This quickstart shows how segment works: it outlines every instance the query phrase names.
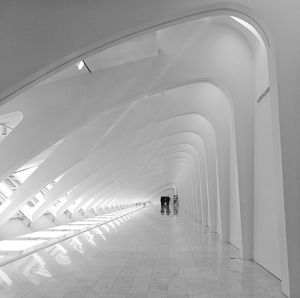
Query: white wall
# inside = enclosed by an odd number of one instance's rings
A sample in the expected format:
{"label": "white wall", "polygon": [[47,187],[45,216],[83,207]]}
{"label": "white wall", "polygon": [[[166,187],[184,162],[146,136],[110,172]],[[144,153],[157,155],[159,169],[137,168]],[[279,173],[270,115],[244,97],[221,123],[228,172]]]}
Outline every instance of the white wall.
{"label": "white wall", "polygon": [[254,260],[260,264],[269,271],[279,278],[281,278],[280,251],[279,226],[280,221],[277,202],[281,199],[281,193],[277,193],[276,180],[276,172],[274,154],[274,139],[272,114],[272,110],[271,106],[272,102],[271,94],[269,92],[258,104],[256,100],[264,91],[269,85],[267,60],[265,47],[262,45],[257,45],[256,51],[256,66],[255,77],[256,83],[255,90],[256,97],[254,102],[255,108],[255,147],[254,170]]}
{"label": "white wall", "polygon": [[236,248],[240,249],[242,244],[241,241],[241,229],[240,220],[241,216],[240,209],[239,190],[238,179],[238,175],[236,155],[236,150],[234,134],[232,134],[232,138],[230,152],[231,156],[230,171],[231,181],[230,204],[230,241]]}

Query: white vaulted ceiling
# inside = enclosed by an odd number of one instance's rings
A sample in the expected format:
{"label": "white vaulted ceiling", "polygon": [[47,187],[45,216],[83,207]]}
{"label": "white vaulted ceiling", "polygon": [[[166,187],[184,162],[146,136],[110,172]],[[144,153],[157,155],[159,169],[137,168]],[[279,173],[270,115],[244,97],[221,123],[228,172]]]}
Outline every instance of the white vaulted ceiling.
{"label": "white vaulted ceiling", "polygon": [[208,217],[208,195],[213,201],[209,203],[217,208],[218,182],[222,189],[222,177],[226,180],[226,157],[230,152],[230,145],[233,141],[233,114],[231,98],[227,95],[243,96],[246,101],[253,88],[252,43],[250,34],[228,16],[206,18],[181,24],[135,37],[99,53],[82,57],[92,72],[88,72],[85,67],[81,70],[72,65],[19,95],[0,108],[1,115],[19,111],[24,115],[22,121],[0,147],[0,155],[5,156],[0,171],[1,181],[13,172],[25,168],[35,160],[40,160],[37,168],[11,196],[8,205],[0,210],[2,225],[44,187],[52,183],[51,190],[47,193],[42,203],[33,212],[30,219],[35,220],[50,209],[59,198],[64,198],[63,202],[55,212],[59,215],[69,208],[74,213],[80,209],[88,210],[111,205],[134,203],[155,199],[152,195],[158,189],[181,188],[185,174],[192,170],[201,183],[202,191],[194,189],[203,199],[202,207],[207,209],[202,216]]}
{"label": "white vaulted ceiling", "polygon": [[[223,241],[230,242],[239,249],[241,258],[254,260],[282,280],[282,289],[292,297],[299,297],[299,252],[300,248],[299,227],[299,134],[299,101],[295,100],[299,93],[299,69],[298,64],[299,42],[295,36],[299,36],[299,4],[294,1],[279,2],[242,0],[222,1],[191,0],[181,1],[171,0],[89,1],[83,4],[79,1],[53,1],[49,3],[13,0],[1,2],[0,51],[1,63],[0,84],[0,240],[33,230],[149,201],[156,203],[161,194],[178,194],[180,205],[179,217],[184,214],[208,227],[210,232],[217,232]],[[87,66],[79,70],[76,64],[83,60]]]}

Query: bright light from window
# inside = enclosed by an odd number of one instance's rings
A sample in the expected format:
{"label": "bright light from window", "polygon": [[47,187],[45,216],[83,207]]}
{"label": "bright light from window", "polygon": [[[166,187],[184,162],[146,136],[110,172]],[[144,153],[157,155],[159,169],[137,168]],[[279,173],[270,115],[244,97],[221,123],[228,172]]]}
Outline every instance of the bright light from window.
{"label": "bright light from window", "polygon": [[81,203],[82,199],[80,197],[78,200],[73,202],[72,205],[68,208],[71,213],[73,213],[76,207]]}
{"label": "bright light from window", "polygon": [[250,32],[254,34],[257,39],[261,42],[263,42],[261,37],[254,27],[247,22],[237,17],[233,16],[230,17],[240,24],[250,31]]}
{"label": "bright light from window", "polygon": [[94,240],[94,236],[89,232],[86,232],[82,235],[84,235],[89,243],[93,245],[97,246]]}
{"label": "bright light from window", "polygon": [[64,173],[60,175],[56,178],[54,180],[55,183],[59,182],[63,176],[64,176],[66,172],[64,172]]}
{"label": "bright light from window", "polygon": [[12,190],[3,182],[1,182],[0,185],[0,189],[3,194],[8,198],[12,193]]}
{"label": "bright light from window", "polygon": [[49,231],[40,231],[33,233],[23,235],[18,238],[30,238],[34,239],[43,238],[51,238],[64,236],[66,233],[63,231],[53,231],[47,230]]}
{"label": "bright light from window", "polygon": [[85,222],[94,222],[97,223],[102,221],[96,218],[88,218],[83,221]]}
{"label": "bright light from window", "polygon": [[49,184],[46,186],[45,187],[48,191],[52,189],[53,187],[53,185],[51,184]]}
{"label": "bright light from window", "polygon": [[24,183],[27,178],[39,167],[37,166],[31,166],[31,167],[14,172],[14,176],[22,183]]}
{"label": "bright light from window", "polygon": [[23,251],[29,249],[34,248],[34,247],[46,242],[45,240],[4,240],[0,242],[0,251],[14,251],[12,252]]}
{"label": "bright light from window", "polygon": [[0,212],[1,212],[5,209],[11,204],[11,200],[9,199],[5,200],[1,205],[0,208]]}
{"label": "bright light from window", "polygon": [[84,65],[84,64],[83,60],[82,60],[78,62],[77,61],[76,65],[80,71],[83,67]]}
{"label": "bright light from window", "polygon": [[74,222],[71,222],[70,225],[94,225],[98,222],[94,223],[96,222],[86,221],[78,221]]}
{"label": "bright light from window", "polygon": [[35,196],[38,200],[38,201],[43,200],[43,196],[39,191]]}
{"label": "bright light from window", "polygon": [[63,225],[59,226],[49,229],[50,230],[66,230],[66,231],[81,230],[85,228],[85,226],[83,225],[77,225],[71,224],[73,225]]}

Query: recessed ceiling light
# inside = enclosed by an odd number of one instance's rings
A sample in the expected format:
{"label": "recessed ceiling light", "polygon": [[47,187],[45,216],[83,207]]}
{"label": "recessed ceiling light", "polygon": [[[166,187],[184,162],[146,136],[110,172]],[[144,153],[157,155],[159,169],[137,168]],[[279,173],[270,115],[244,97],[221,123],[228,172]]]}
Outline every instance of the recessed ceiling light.
{"label": "recessed ceiling light", "polygon": [[83,67],[84,65],[84,64],[83,60],[82,60],[78,62],[77,61],[76,65],[80,71]]}

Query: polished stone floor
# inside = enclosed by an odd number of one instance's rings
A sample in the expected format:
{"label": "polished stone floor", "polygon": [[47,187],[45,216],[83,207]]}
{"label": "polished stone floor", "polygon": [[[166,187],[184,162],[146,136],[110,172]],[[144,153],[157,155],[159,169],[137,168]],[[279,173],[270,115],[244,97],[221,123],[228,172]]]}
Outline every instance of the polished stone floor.
{"label": "polished stone floor", "polygon": [[64,240],[71,238],[80,234],[101,226],[105,229],[110,226],[113,228],[122,220],[126,220],[129,214],[143,208],[143,206],[133,206],[107,212],[103,214],[88,218],[82,218],[81,220],[69,222],[61,225],[55,226],[45,230],[29,233],[9,239],[0,241],[0,267],[4,265],[34,252],[48,247],[54,244],[60,243]]}
{"label": "polished stone floor", "polygon": [[194,298],[198,297],[209,298],[218,297],[222,298],[255,297],[263,298],[274,297],[284,297],[280,292],[280,282],[274,277],[255,263],[238,260],[238,251],[230,245],[220,241],[216,234],[211,233],[200,225],[189,221],[183,215],[175,216],[160,215],[159,208],[150,206],[105,226],[99,227],[4,266],[0,268],[0,297],[31,298],[45,298],[49,297],[78,298],[106,297],[113,298],[142,298],[146,297],[159,298]]}

